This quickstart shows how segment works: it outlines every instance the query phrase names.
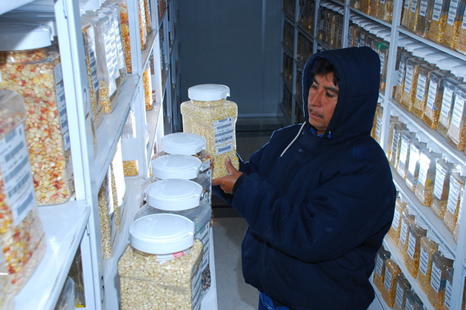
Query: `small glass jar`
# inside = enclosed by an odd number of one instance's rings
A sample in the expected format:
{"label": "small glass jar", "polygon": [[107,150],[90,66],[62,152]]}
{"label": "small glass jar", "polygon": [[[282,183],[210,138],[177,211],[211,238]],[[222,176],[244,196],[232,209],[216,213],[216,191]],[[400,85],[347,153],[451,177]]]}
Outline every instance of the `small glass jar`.
{"label": "small glass jar", "polygon": [[400,53],[400,58],[398,72],[397,87],[396,85],[395,97],[394,97],[397,101],[401,103],[402,101],[403,94],[405,85],[406,70],[406,62],[408,58],[412,56],[409,52],[405,51]]}
{"label": "small glass jar", "polygon": [[417,57],[409,57],[406,62],[406,72],[404,89],[401,104],[406,110],[411,111],[413,106],[416,94],[418,77],[419,71],[419,67],[424,62]]}
{"label": "small glass jar", "polygon": [[449,0],[434,0],[432,15],[430,19],[431,20],[427,34],[427,38],[432,40],[438,43],[442,43],[447,20],[448,18]]}
{"label": "small glass jar", "polygon": [[376,254],[375,269],[373,273],[373,282],[379,291],[381,291],[384,284],[385,264],[385,263],[390,257],[390,252],[384,249],[383,245]]}
{"label": "small glass jar", "polygon": [[431,72],[428,87],[428,95],[424,111],[423,118],[424,123],[432,129],[437,129],[443,98],[444,80],[447,77],[451,76],[448,72],[439,70]]}
{"label": "small glass jar", "polygon": [[113,246],[117,231],[116,226],[114,212],[114,205],[111,184],[111,180],[110,171],[108,171],[103,182],[102,183],[98,193],[98,205],[100,226],[101,240],[102,255],[104,260],[110,260],[113,256]]}
{"label": "small glass jar", "polygon": [[419,11],[419,15],[414,31],[417,35],[424,37],[426,37],[428,31],[433,8],[434,0],[419,0],[421,1]]}
{"label": "small glass jar", "polygon": [[355,32],[357,28],[357,25],[351,24],[348,29],[348,47],[354,47],[355,42],[354,37],[355,39]]}
{"label": "small glass jar", "polygon": [[383,298],[389,307],[392,308],[395,302],[396,294],[396,280],[397,276],[401,273],[401,270],[397,264],[391,259],[387,259],[385,263],[384,284],[382,287],[381,293]]}
{"label": "small glass jar", "polygon": [[413,32],[415,32],[420,14],[420,9],[422,0],[412,0],[411,2],[410,13],[410,17],[408,25],[408,29],[412,31]]}
{"label": "small glass jar", "polygon": [[406,171],[406,175],[405,182],[408,188],[414,193],[418,181],[420,162],[420,156],[422,151],[427,148],[427,143],[418,140],[424,137],[421,133],[417,133],[417,138],[411,141],[409,148],[410,148],[409,152],[408,167]]}
{"label": "small glass jar", "polygon": [[448,202],[448,198],[450,187],[450,178],[453,173],[458,173],[457,165],[447,161],[446,159],[440,159],[436,164],[436,170],[434,186],[434,190],[433,201],[431,207],[431,209],[438,218],[443,219],[446,209]]}
{"label": "small glass jar", "polygon": [[412,277],[416,277],[419,269],[420,251],[421,238],[427,235],[427,231],[429,228],[426,222],[420,218],[416,218],[414,222],[409,225],[408,244],[406,253],[404,253],[404,260],[409,273]]}
{"label": "small glass jar", "polygon": [[414,221],[416,217],[416,213],[415,212],[410,210],[409,206],[407,206],[405,210],[402,212],[401,217],[400,237],[397,245],[400,252],[403,256],[407,253],[408,244],[409,236],[409,227]]}
{"label": "small glass jar", "polygon": [[201,301],[200,295],[201,277],[200,267],[202,259],[202,253],[203,249],[202,242],[194,238],[195,227],[192,221],[179,215],[171,214],[152,214],[138,219],[132,223],[129,230],[130,242],[119,259],[117,266],[120,280],[120,306],[122,310],[126,310],[146,307],[149,300],[152,308],[163,308],[168,302],[173,308],[182,309],[199,309]]}
{"label": "small glass jar", "polygon": [[466,19],[463,13],[462,19],[461,26],[459,30],[458,41],[459,42],[456,42],[455,48],[457,51],[461,53],[466,54]]}
{"label": "small glass jar", "polygon": [[115,153],[111,162],[110,168],[111,184],[113,201],[115,222],[118,233],[120,229],[121,219],[123,218],[124,210],[123,205],[126,192],[126,186],[124,176],[124,171],[122,158],[121,143],[121,139],[119,139],[116,149]]}
{"label": "small glass jar", "polygon": [[399,117],[394,115],[390,115],[390,121],[388,131],[388,136],[386,152],[387,159],[390,161],[392,155],[393,141],[393,136],[394,132],[395,124],[400,123],[399,118]]}
{"label": "small glass jar", "polygon": [[443,221],[445,225],[452,234],[457,221],[458,216],[460,201],[463,194],[465,182],[465,177],[457,173],[453,173],[450,177],[450,186],[449,190],[448,201],[444,216]]}
{"label": "small glass jar", "polygon": [[402,212],[406,209],[407,205],[407,203],[402,201],[402,197],[397,197],[395,207],[394,215],[391,226],[388,232],[388,234],[392,241],[396,244],[397,246],[400,235],[401,225],[401,216]]}
{"label": "small glass jar", "polygon": [[462,83],[457,85],[455,89],[455,98],[454,103],[452,109],[452,114],[451,119],[450,126],[447,133],[447,141],[458,150],[462,151],[465,147],[466,143],[466,126],[465,122],[466,114],[464,107],[466,98],[466,84]]}
{"label": "small glass jar", "polygon": [[[445,276],[446,280],[445,293],[445,297],[443,305],[441,309],[442,310],[452,310],[451,306],[452,298],[453,280],[454,268],[449,266],[446,270],[446,274]],[[463,301],[464,299],[464,293],[463,295]],[[464,307],[460,308],[463,309],[463,308]]]}
{"label": "small glass jar", "polygon": [[413,140],[415,140],[415,133],[410,131],[408,127],[407,129],[403,130],[401,134],[400,149],[399,153],[400,153],[397,166],[396,168],[397,172],[403,180],[405,180],[408,172],[410,153],[409,155],[410,150],[410,146]]}
{"label": "small glass jar", "polygon": [[381,104],[378,104],[376,111],[374,122],[373,133],[373,137],[379,144],[381,140],[381,133],[383,118],[383,108]]}
{"label": "small glass jar", "polygon": [[456,43],[458,41],[459,31],[461,27],[463,13],[464,15],[465,0],[451,0],[448,11],[448,15],[444,33],[443,40],[442,44],[450,48],[455,49]]}
{"label": "small glass jar", "polygon": [[413,0],[404,0],[403,5],[403,9],[401,21],[401,25],[407,28],[409,28],[409,24],[411,12],[411,8],[412,6]]}
{"label": "small glass jar", "polygon": [[430,229],[427,233],[427,235],[421,238],[420,247],[420,252],[419,269],[416,278],[422,289],[426,293],[428,293],[430,282],[432,267],[432,255],[436,250],[437,252],[440,242],[438,238]]}
{"label": "small glass jar", "polygon": [[433,200],[434,190],[434,184],[436,173],[436,162],[442,158],[442,153],[434,145],[422,150],[419,161],[419,172],[415,191],[415,195],[422,204],[427,207],[431,206]]}
{"label": "small glass jar", "polygon": [[396,293],[395,302],[393,306],[393,310],[404,310],[405,308],[406,301],[407,291],[411,289],[411,285],[409,282],[402,273],[401,273],[397,275],[396,282]]}
{"label": "small glass jar", "polygon": [[439,250],[434,252],[432,255],[432,268],[430,284],[427,294],[428,299],[432,305],[436,309],[440,309],[442,306],[445,298],[446,278],[446,274],[447,268],[453,268],[453,257],[448,250],[444,244],[439,244]]}
{"label": "small glass jar", "polygon": [[407,291],[406,301],[405,308],[407,310],[424,310],[424,308],[423,303],[419,297],[413,289],[411,289]]}
{"label": "small glass jar", "polygon": [[140,35],[141,51],[145,49],[146,48],[147,38],[147,29],[145,13],[144,0],[137,0],[138,4],[139,18],[139,31]]}
{"label": "small glass jar", "polygon": [[128,7],[127,0],[110,0],[111,3],[116,3],[119,5],[120,19],[120,29],[122,38],[122,42],[125,60],[126,68],[128,74],[132,74],[132,63],[131,52],[130,35],[130,31],[128,13]]}
{"label": "small glass jar", "polygon": [[394,0],[380,0],[378,15],[378,17],[379,19],[384,21],[391,22],[393,17]]}
{"label": "small glass jar", "polygon": [[401,122],[394,124],[393,135],[392,143],[391,148],[391,155],[389,159],[390,163],[395,170],[398,165],[401,147],[401,139],[402,133],[407,127],[405,123]]}
{"label": "small glass jar", "polygon": [[447,137],[447,134],[450,127],[452,113],[455,100],[455,90],[457,85],[461,83],[461,81],[454,77],[446,77],[444,80],[444,85],[442,102],[437,130],[442,136]]}
{"label": "small glass jar", "polygon": [[421,64],[419,68],[419,72],[417,82],[417,86],[415,95],[414,102],[412,109],[413,114],[422,120],[428,97],[429,84],[431,72],[433,72],[435,67],[431,65],[427,64]]}

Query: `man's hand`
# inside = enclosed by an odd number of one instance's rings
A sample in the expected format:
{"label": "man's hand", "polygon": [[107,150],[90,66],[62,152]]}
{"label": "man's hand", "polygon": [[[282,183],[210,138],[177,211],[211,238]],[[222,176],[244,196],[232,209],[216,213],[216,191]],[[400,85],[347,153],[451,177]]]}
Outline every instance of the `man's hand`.
{"label": "man's hand", "polygon": [[219,185],[224,192],[228,194],[232,194],[233,192],[233,188],[237,180],[243,173],[239,171],[234,168],[229,157],[226,157],[225,161],[225,165],[228,171],[229,171],[229,175],[222,177],[217,178],[212,181],[212,185],[215,186]]}

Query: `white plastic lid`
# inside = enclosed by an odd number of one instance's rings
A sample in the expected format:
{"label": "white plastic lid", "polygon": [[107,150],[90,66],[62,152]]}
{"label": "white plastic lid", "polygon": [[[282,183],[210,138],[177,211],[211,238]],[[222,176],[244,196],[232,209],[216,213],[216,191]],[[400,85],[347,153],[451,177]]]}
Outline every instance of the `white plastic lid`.
{"label": "white plastic lid", "polygon": [[460,60],[454,59],[446,59],[438,62],[437,65],[440,69],[448,71],[451,71],[454,67],[462,65],[464,65],[464,62]]}
{"label": "white plastic lid", "polygon": [[57,32],[55,16],[53,13],[29,12],[9,12],[0,16],[2,17],[0,18],[10,21],[30,23],[39,24],[43,24],[49,26],[51,30],[51,40],[53,40],[53,37],[57,35]]}
{"label": "white plastic lid", "polygon": [[216,101],[224,99],[228,96],[230,96],[230,90],[228,86],[217,84],[203,84],[199,85],[188,88],[188,95],[189,99],[199,101]]}
{"label": "white plastic lid", "polygon": [[433,232],[435,231],[429,230],[428,229],[426,237],[431,240],[437,243],[438,244],[440,244],[440,240],[438,236]]}
{"label": "white plastic lid", "polygon": [[194,223],[187,218],[179,215],[171,214],[152,214],[140,218],[134,221],[131,225],[129,230],[131,246],[140,251],[151,254],[169,254],[182,251],[192,247],[194,240]]}
{"label": "white plastic lid", "polygon": [[192,156],[182,155],[167,155],[158,157],[152,160],[152,172],[153,176],[159,179],[192,179],[197,178],[202,162],[201,160]]}
{"label": "white plastic lid", "polygon": [[424,44],[416,43],[405,44],[405,49],[411,52],[412,52],[416,49],[418,48],[427,47]]}
{"label": "white plastic lid", "polygon": [[0,51],[12,51],[36,49],[46,47],[51,45],[51,29],[49,26],[40,24],[26,23],[0,22]]}
{"label": "white plastic lid", "polygon": [[195,182],[189,180],[175,179],[167,179],[155,182],[149,185],[145,190],[147,202],[151,207],[161,210],[168,211],[181,211],[199,207],[201,195],[203,190],[202,186]]}
{"label": "white plastic lid", "polygon": [[448,249],[445,244],[441,243],[440,245],[439,243],[439,250],[442,254],[445,257],[451,260],[454,260],[454,256],[453,255]]}
{"label": "white plastic lid", "polygon": [[161,150],[167,153],[172,154],[190,155],[194,155],[206,149],[206,139],[202,136],[196,134],[190,133],[183,133],[175,133],[164,136],[161,140]]}
{"label": "white plastic lid", "polygon": [[451,73],[458,77],[459,78],[463,78],[463,80],[466,76],[466,64],[465,64],[463,65],[462,65],[454,67],[451,69]]}
{"label": "white plastic lid", "polygon": [[420,48],[418,48],[413,51],[413,54],[414,56],[424,58],[425,56],[436,52],[435,50],[430,48],[424,47]]}

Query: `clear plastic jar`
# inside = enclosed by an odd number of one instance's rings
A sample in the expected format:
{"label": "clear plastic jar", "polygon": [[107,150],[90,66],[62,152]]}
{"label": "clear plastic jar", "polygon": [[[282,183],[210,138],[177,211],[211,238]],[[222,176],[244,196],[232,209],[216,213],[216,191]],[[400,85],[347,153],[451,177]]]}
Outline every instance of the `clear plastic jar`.
{"label": "clear plastic jar", "polygon": [[355,33],[357,26],[353,24],[352,23],[349,27],[348,32],[348,47],[353,47],[355,46],[355,42],[354,37],[355,39]]}
{"label": "clear plastic jar", "polygon": [[396,296],[396,280],[397,276],[401,273],[401,270],[397,264],[391,259],[387,259],[385,262],[385,266],[384,281],[381,292],[383,298],[389,307],[392,308],[394,304]]}
{"label": "clear plastic jar", "polygon": [[155,182],[149,185],[145,191],[147,199],[147,204],[142,207],[136,214],[134,220],[152,214],[161,214],[163,213],[176,214],[183,216],[193,221],[195,227],[194,238],[200,240],[203,246],[203,254],[200,268],[202,280],[201,296],[205,295],[210,287],[211,283],[210,264],[210,237],[211,205],[202,198],[208,193],[203,192],[203,187],[194,181],[178,179],[168,179]]}
{"label": "clear plastic jar", "polygon": [[386,152],[387,159],[390,161],[392,155],[393,139],[394,130],[395,124],[399,123],[399,117],[394,115],[390,115],[390,119],[388,131],[388,136]]}
{"label": "clear plastic jar", "polygon": [[369,15],[370,14],[372,1],[370,0],[361,0],[361,11],[364,13]]}
{"label": "clear plastic jar", "polygon": [[399,122],[394,124],[393,135],[391,149],[391,156],[389,157],[389,161],[393,168],[397,169],[396,168],[398,165],[400,155],[401,145],[401,139],[402,133],[406,128],[406,124],[402,122]]}
{"label": "clear plastic jar", "polygon": [[404,0],[403,5],[403,9],[401,21],[401,25],[407,28],[409,28],[409,24],[411,12],[411,8],[412,6],[413,0]]}
{"label": "clear plastic jar", "polygon": [[54,310],[67,310],[75,308],[75,285],[73,279],[69,277],[68,276],[61,292],[55,307]]}
{"label": "clear plastic jar", "polygon": [[375,264],[375,269],[373,273],[373,282],[379,291],[383,291],[382,290],[384,284],[385,264],[385,263],[390,257],[390,252],[384,249],[383,245],[379,250],[376,255]]}
{"label": "clear plastic jar", "polygon": [[149,0],[144,0],[144,7],[146,24],[147,34],[149,34],[152,30],[151,13],[150,4]]}
{"label": "clear plastic jar", "polygon": [[373,126],[371,132],[371,136],[378,142],[380,142],[380,134],[383,117],[383,107],[382,107],[380,102],[377,103],[376,112],[374,116]]}
{"label": "clear plastic jar", "polygon": [[442,153],[435,147],[431,146],[422,150],[419,161],[419,172],[415,191],[415,195],[418,199],[424,206],[429,207],[432,205],[434,193],[434,184],[436,173],[436,164],[442,157]]}
{"label": "clear plastic jar", "polygon": [[410,30],[413,32],[415,32],[420,13],[420,7],[422,0],[411,0],[410,14],[408,26],[409,30]]}
{"label": "clear plastic jar", "polygon": [[121,88],[122,81],[121,79],[119,67],[120,67],[120,55],[123,51],[118,49],[118,45],[117,43],[120,37],[119,32],[118,20],[119,16],[117,16],[118,12],[115,12],[107,7],[104,6],[97,10],[97,14],[108,17],[108,21],[110,25],[110,29],[108,34],[108,38],[104,38],[111,42],[105,44],[110,44],[110,47],[112,55],[114,74],[115,81],[117,90]]}
{"label": "clear plastic jar", "polygon": [[152,91],[151,72],[150,68],[151,67],[147,66],[143,73],[144,96],[145,106],[146,110],[153,110]]}
{"label": "clear plastic jar", "polygon": [[416,94],[418,77],[419,72],[419,68],[423,61],[416,57],[409,57],[406,62],[406,69],[405,82],[403,94],[401,102],[402,105],[406,110],[411,111],[413,106]]}
{"label": "clear plastic jar", "polygon": [[434,194],[431,209],[438,218],[443,219],[446,209],[448,202],[448,198],[450,186],[450,177],[454,172],[458,173],[456,165],[447,161],[446,159],[440,159],[436,164],[436,170],[434,186]]}
{"label": "clear plastic jar", "polygon": [[410,131],[407,127],[407,129],[403,130],[401,134],[400,149],[399,153],[400,153],[397,166],[396,168],[397,172],[403,180],[405,180],[407,175],[409,165],[410,153],[409,155],[410,150],[410,146],[413,140],[415,140],[415,133]]}
{"label": "clear plastic jar", "polygon": [[451,0],[449,7],[447,20],[446,24],[442,43],[446,46],[450,48],[455,49],[456,43],[458,41],[459,31],[461,27],[463,14],[464,14],[465,0]]}
{"label": "clear plastic jar", "polygon": [[428,299],[432,305],[436,309],[440,309],[442,306],[445,298],[446,278],[446,272],[447,268],[453,267],[453,257],[448,251],[445,245],[441,244],[438,251],[435,251],[432,255],[432,268],[430,284],[427,294]]}
{"label": "clear plastic jar", "polygon": [[449,190],[448,201],[444,216],[443,221],[445,225],[452,234],[457,221],[457,220],[461,198],[463,194],[465,182],[465,177],[460,175],[457,173],[453,173],[450,177],[450,186]]}
{"label": "clear plastic jar", "polygon": [[[448,267],[446,270],[446,274],[445,276],[446,280],[445,293],[445,297],[443,305],[441,309],[444,310],[452,310],[451,305],[452,299],[453,277],[454,271],[453,267]],[[463,300],[464,298],[464,293],[463,295]],[[463,308],[464,307],[460,308],[463,309]]]}
{"label": "clear plastic jar", "polygon": [[112,259],[113,254],[113,246],[117,231],[116,226],[114,215],[114,205],[111,184],[111,179],[109,170],[100,188],[98,195],[99,216],[100,220],[101,244],[102,251],[104,260]]}
{"label": "clear plastic jar", "polygon": [[134,115],[134,107],[132,106],[128,115],[122,134],[121,138],[122,148],[122,154],[124,173],[125,177],[133,177],[139,175],[139,162],[136,158],[137,158],[137,154],[135,154],[133,149],[130,144],[132,139],[136,138],[136,125]]}
{"label": "clear plastic jar", "polygon": [[369,15],[370,15],[377,18],[378,16],[379,10],[380,0],[370,0],[371,2]]}
{"label": "clear plastic jar", "polygon": [[406,255],[408,246],[409,234],[409,227],[414,221],[416,217],[416,214],[412,211],[410,210],[409,206],[407,206],[401,215],[401,220],[400,235],[397,246],[403,256]]}
{"label": "clear plastic jar", "polygon": [[332,12],[331,15],[331,17],[329,21],[329,25],[327,33],[328,33],[327,38],[326,36],[326,41],[331,47],[335,47],[337,41],[338,25],[338,18],[339,14],[337,13]]}
{"label": "clear plastic jar", "polygon": [[406,62],[408,58],[412,56],[409,52],[405,51],[406,52],[401,52],[398,72],[397,87],[396,85],[395,97],[394,97],[397,101],[401,103],[402,101],[404,90],[405,84],[406,70]]}
{"label": "clear plastic jar", "polygon": [[25,130],[27,112],[22,98],[17,93],[7,90],[0,90],[0,152],[1,156],[0,165],[0,232],[2,244],[3,257],[9,272],[15,294],[20,291],[38,266],[46,251],[46,243],[44,230],[38,214],[33,181],[26,142]]}
{"label": "clear plastic jar", "polygon": [[222,85],[208,84],[194,86],[188,89],[188,96],[192,101],[183,102],[181,106],[181,111],[183,119],[183,131],[193,133],[206,137],[207,145],[206,151],[212,155],[214,165],[212,177],[214,179],[228,174],[225,164],[225,157],[230,157],[231,162],[236,169],[239,169],[239,162],[236,153],[236,135],[235,126],[237,118],[237,106],[235,102],[225,100],[229,93],[229,87]]}
{"label": "clear plastic jar", "polygon": [[390,46],[389,42],[382,42],[377,45],[380,61],[381,66],[380,79],[380,87],[379,87],[381,91],[385,91],[387,76],[388,55]]}
{"label": "clear plastic jar", "polygon": [[434,4],[433,7],[431,20],[429,28],[427,34],[427,38],[428,38],[438,43],[442,43],[443,41],[444,33],[448,16],[449,0],[434,0]]}
{"label": "clear plastic jar", "polygon": [[143,50],[146,48],[147,36],[147,30],[145,13],[144,0],[137,0],[138,4],[139,18],[139,30],[140,36],[141,50]]}
{"label": "clear plastic jar", "polygon": [[442,103],[437,130],[442,136],[447,137],[447,134],[450,127],[452,113],[455,100],[455,90],[457,85],[461,83],[461,81],[454,77],[446,77],[444,80],[444,85]]}
{"label": "clear plastic jar", "polygon": [[428,95],[424,111],[423,118],[424,123],[432,129],[437,129],[443,98],[444,80],[446,77],[451,76],[448,72],[439,70],[431,72],[428,87]]}
{"label": "clear plastic jar", "polygon": [[416,218],[414,222],[409,225],[408,244],[406,253],[404,253],[404,260],[409,273],[412,277],[416,277],[419,269],[420,251],[421,238],[426,236],[428,228],[427,223],[420,218]]}
{"label": "clear plastic jar", "polygon": [[451,119],[450,126],[447,133],[447,141],[457,149],[461,151],[464,150],[466,143],[466,126],[465,121],[466,115],[464,107],[466,98],[466,84],[462,83],[457,85],[455,89],[455,98],[454,103],[452,109],[452,114]]}
{"label": "clear plastic jar", "polygon": [[418,35],[423,37],[427,37],[427,35],[429,28],[430,24],[430,20],[432,16],[432,12],[433,8],[434,0],[420,0],[419,16],[416,24],[414,30],[414,32]]}
{"label": "clear plastic jar", "polygon": [[362,0],[350,0],[350,4],[349,2],[350,7],[354,8],[355,9],[360,10],[361,6],[361,4]]}
{"label": "clear plastic jar", "polygon": [[419,297],[413,289],[411,289],[407,291],[406,298],[405,309],[408,310],[424,310],[424,308],[423,303]]}
{"label": "clear plastic jar", "polygon": [[184,217],[173,214],[153,214],[138,219],[130,226],[130,243],[124,251],[118,262],[118,273],[120,277],[120,308],[130,310],[165,307],[168,302],[173,308],[182,309],[199,309],[201,301],[200,294],[201,276],[200,269],[203,247],[201,241],[193,238],[195,227],[192,221]]}
{"label": "clear plastic jar", "polygon": [[404,310],[405,308],[406,301],[407,291],[411,289],[411,285],[407,279],[406,279],[402,273],[401,273],[397,275],[396,282],[396,293],[395,302],[393,306],[393,310]]}
{"label": "clear plastic jar", "polygon": [[125,175],[123,165],[121,146],[121,139],[119,139],[110,167],[112,194],[114,205],[114,214],[116,226],[119,233],[120,227],[121,219],[123,219],[124,211],[123,207],[124,199],[126,192]]}
{"label": "clear plastic jar", "polygon": [[412,111],[414,115],[421,119],[423,119],[424,110],[427,103],[430,77],[431,74],[434,70],[434,66],[427,64],[421,64],[419,67],[419,72],[417,82],[417,86]]}
{"label": "clear plastic jar", "polygon": [[401,223],[401,216],[402,212],[406,209],[407,205],[407,203],[402,201],[402,197],[397,197],[395,207],[394,215],[391,226],[388,232],[388,234],[392,241],[397,245],[400,237]]}
{"label": "clear plastic jar", "polygon": [[390,22],[392,21],[393,15],[394,1],[392,0],[380,0],[378,15],[377,17],[381,20],[385,21]]}
{"label": "clear plastic jar", "polygon": [[126,68],[128,74],[132,74],[132,61],[131,52],[130,35],[130,31],[128,15],[128,7],[127,0],[108,0],[112,3],[116,3],[119,5],[120,19],[120,28],[122,41],[122,45],[124,53]]}
{"label": "clear plastic jar", "polygon": [[459,29],[458,42],[456,42],[455,49],[459,52],[465,54],[466,54],[466,18],[464,18],[464,14],[463,14],[461,23],[461,27]]}
{"label": "clear plastic jar", "polygon": [[418,135],[417,139],[413,139],[410,144],[409,148],[410,148],[409,152],[408,167],[406,171],[406,175],[405,182],[408,188],[413,192],[415,192],[416,186],[418,181],[420,162],[420,157],[421,153],[427,146],[427,144],[418,140],[423,135],[419,134]]}
{"label": "clear plastic jar", "polygon": [[420,252],[419,269],[416,278],[422,289],[427,295],[430,285],[431,274],[432,268],[432,254],[439,249],[438,248],[440,242],[438,238],[432,231],[428,231],[426,236],[421,238],[420,247]]}

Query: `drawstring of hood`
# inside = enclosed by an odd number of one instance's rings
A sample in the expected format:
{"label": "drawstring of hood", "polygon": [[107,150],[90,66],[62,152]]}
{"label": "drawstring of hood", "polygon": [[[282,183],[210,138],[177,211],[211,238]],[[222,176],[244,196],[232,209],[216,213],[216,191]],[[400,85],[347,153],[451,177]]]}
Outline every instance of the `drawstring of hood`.
{"label": "drawstring of hood", "polygon": [[303,122],[303,123],[300,128],[297,135],[295,137],[284,150],[278,158],[277,160],[281,160],[280,159],[286,152],[290,147],[297,139],[301,133],[303,129],[306,124],[306,122]]}

